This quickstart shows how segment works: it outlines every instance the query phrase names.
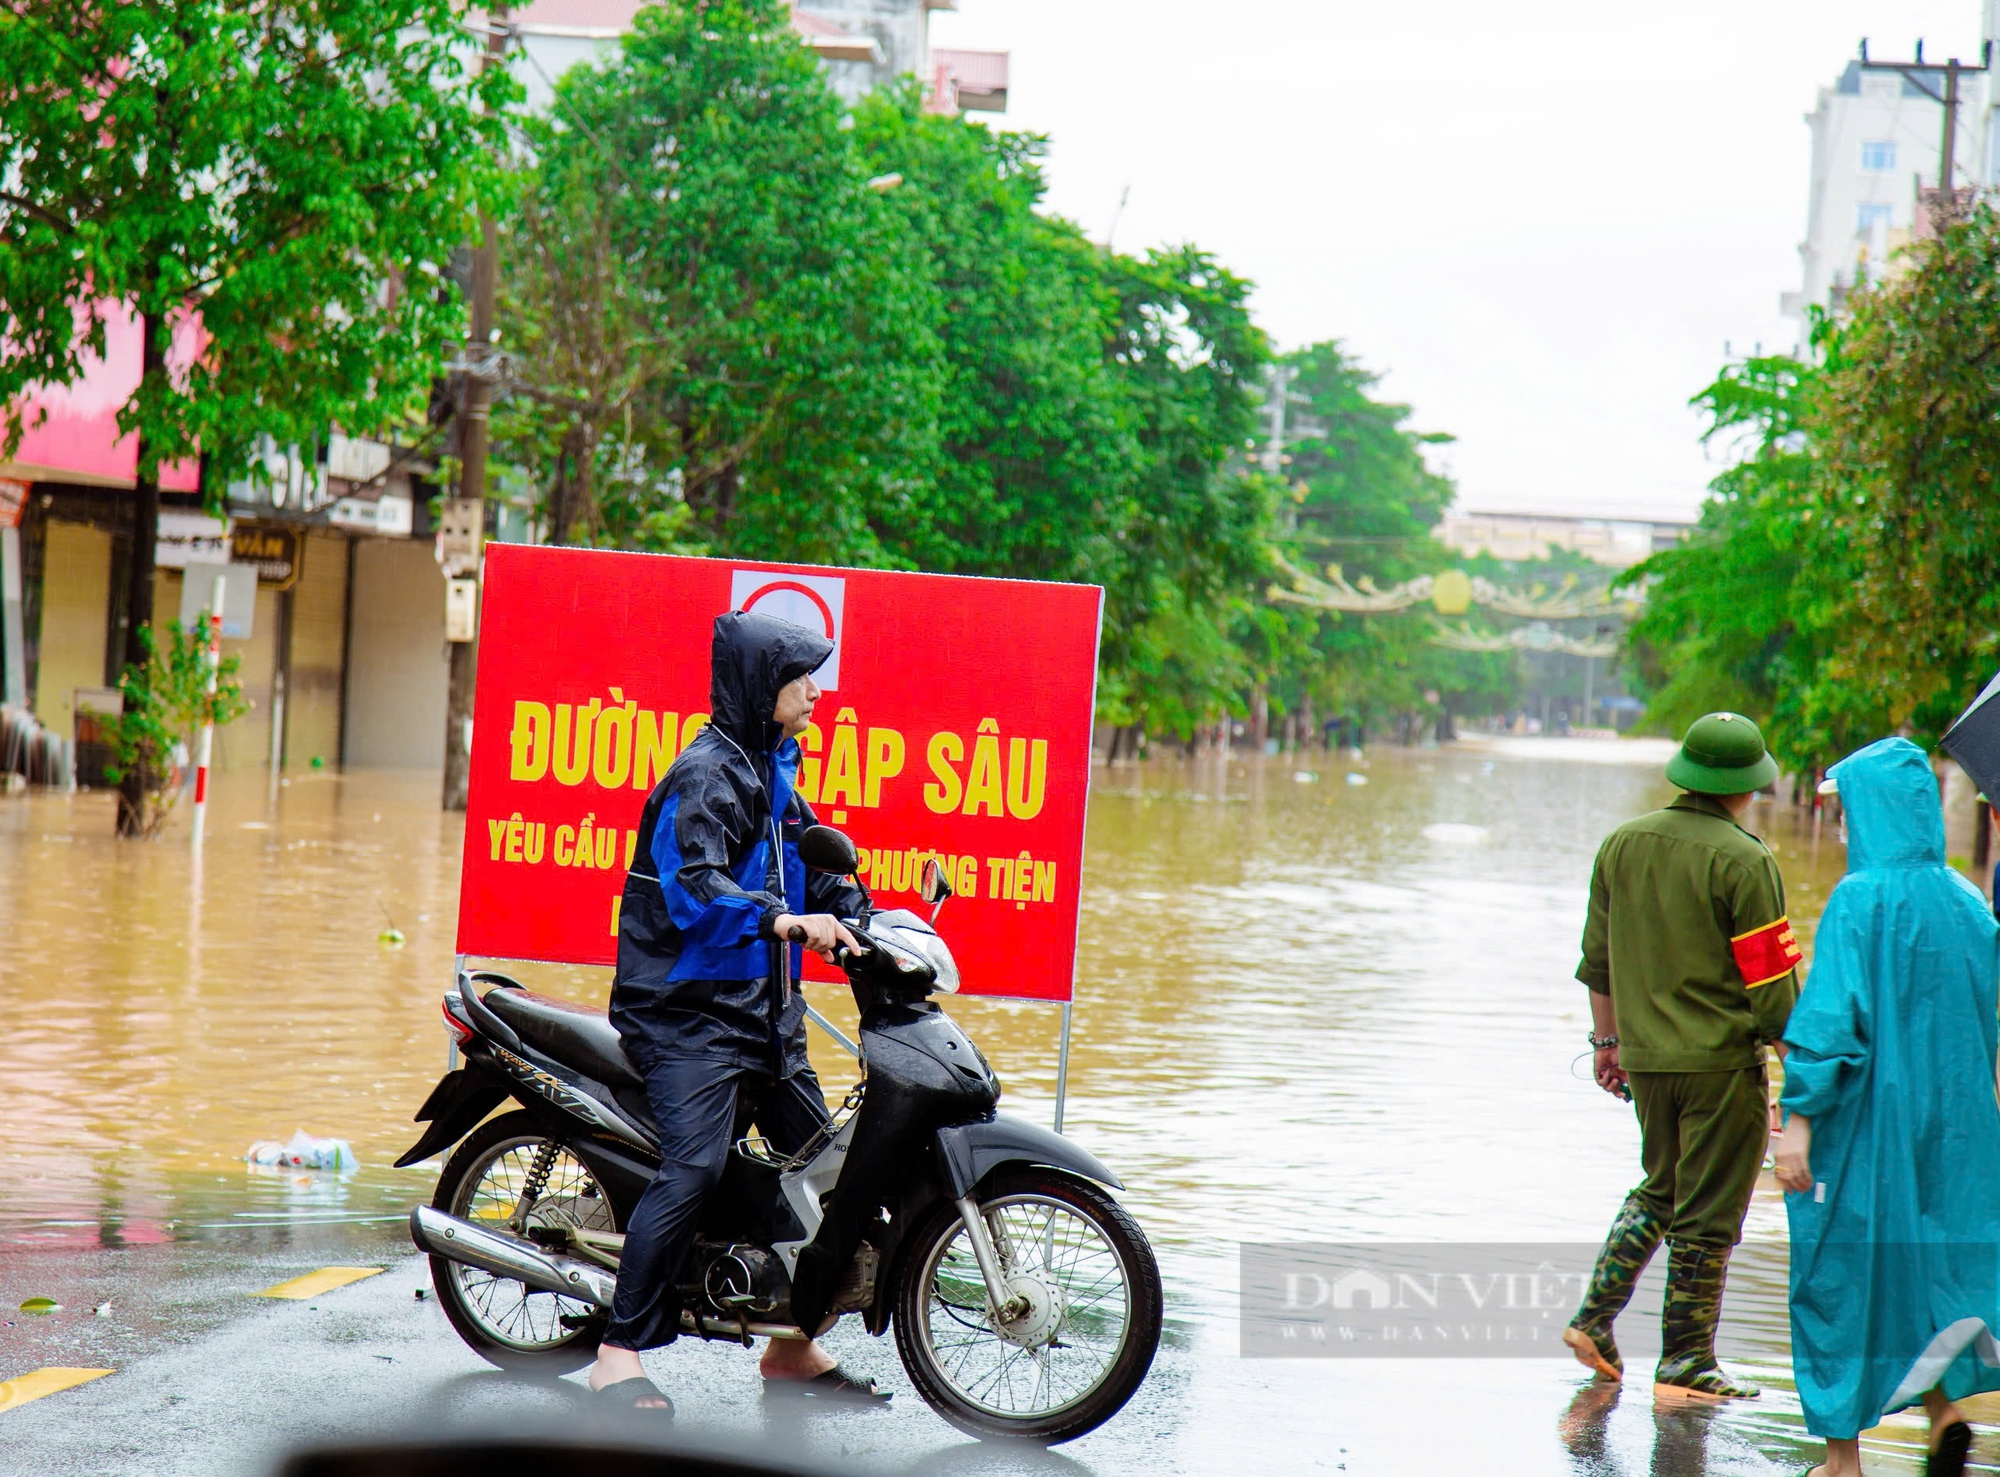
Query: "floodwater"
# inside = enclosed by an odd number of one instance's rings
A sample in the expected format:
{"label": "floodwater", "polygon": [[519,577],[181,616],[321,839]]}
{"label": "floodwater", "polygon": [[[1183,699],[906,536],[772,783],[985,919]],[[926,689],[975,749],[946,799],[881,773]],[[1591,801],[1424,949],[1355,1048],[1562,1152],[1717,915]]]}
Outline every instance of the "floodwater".
{"label": "floodwater", "polygon": [[[1479,1469],[1494,1472],[1779,1472],[1807,1450],[1788,1383],[1782,1203],[1766,1177],[1732,1286],[1725,1353],[1768,1386],[1763,1401],[1689,1416],[1652,1411],[1646,1385],[1599,1409],[1575,1365],[1552,1360],[1238,1360],[1235,1307],[1239,1242],[1290,1241],[1595,1243],[1638,1170],[1632,1114],[1584,1081],[1588,1006],[1573,976],[1590,859],[1607,828],[1670,797],[1656,743],[1504,738],[1432,750],[1156,763],[1096,772],[1066,1129],[1117,1168],[1169,1274],[1170,1334],[1230,1391],[1231,1413],[1332,1471],[1348,1447],[1395,1456],[1442,1396],[1482,1429]],[[390,1247],[435,1170],[386,1167],[416,1134],[409,1118],[445,1065],[438,1001],[451,976],[460,819],[437,812],[435,775],[299,775],[271,799],[258,775],[223,779],[198,867],[178,826],[162,844],[115,843],[109,795],[0,797],[1,1245],[125,1245],[351,1227],[355,1239]],[[1053,1102],[1058,1012],[1043,1004],[951,1001],[1008,1084],[1004,1108],[1046,1121]],[[1750,821],[1777,849],[1803,938],[1845,862],[1837,835],[1789,808],[1760,802]],[[363,1167],[347,1177],[256,1173],[242,1162],[247,1146],[299,1130],[349,1139]],[[606,971],[520,966],[530,987],[601,1004]],[[1905,1469],[1914,1426],[1879,1432],[1871,1469]],[[817,1039],[820,1075],[836,1098],[854,1074],[846,1057]],[[852,1006],[820,986],[821,1007],[845,1025]]]}

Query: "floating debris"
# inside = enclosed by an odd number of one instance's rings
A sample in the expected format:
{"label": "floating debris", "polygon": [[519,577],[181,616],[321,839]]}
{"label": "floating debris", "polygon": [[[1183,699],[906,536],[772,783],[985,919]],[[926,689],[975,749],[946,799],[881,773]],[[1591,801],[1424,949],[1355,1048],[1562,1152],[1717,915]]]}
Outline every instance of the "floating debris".
{"label": "floating debris", "polygon": [[252,1144],[243,1159],[253,1165],[338,1171],[345,1172],[358,1168],[358,1160],[347,1141],[334,1138],[314,1138],[302,1130],[296,1130],[290,1142],[260,1141]]}
{"label": "floating debris", "polygon": [[1314,771],[1300,770],[1294,772],[1292,777],[1295,782],[1303,784],[1318,783],[1319,775]]}
{"label": "floating debris", "polygon": [[1357,787],[1368,785],[1368,780],[1366,776],[1354,771],[1348,771],[1345,776],[1345,780],[1348,785]]}
{"label": "floating debris", "polygon": [[19,1311],[33,1315],[49,1315],[60,1310],[61,1305],[52,1299],[38,1296],[29,1298],[19,1305]]}
{"label": "floating debris", "polygon": [[1456,846],[1466,846],[1482,844],[1487,840],[1489,834],[1484,827],[1462,823],[1435,823],[1424,827],[1421,833],[1426,839],[1438,844]]}

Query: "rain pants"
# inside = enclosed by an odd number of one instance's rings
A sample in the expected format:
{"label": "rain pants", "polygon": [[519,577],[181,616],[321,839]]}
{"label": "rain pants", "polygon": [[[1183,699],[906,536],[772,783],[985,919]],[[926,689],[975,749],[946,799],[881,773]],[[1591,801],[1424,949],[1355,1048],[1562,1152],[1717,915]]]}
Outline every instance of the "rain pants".
{"label": "rain pants", "polygon": [[1860,750],[1833,768],[1848,833],[1848,873],[1832,894],[1818,928],[1810,977],[1789,1022],[1782,1107],[1810,1119],[1812,1191],[1789,1193],[1791,1314],[1796,1382],[1810,1433],[1849,1439],[1938,1385],[1952,1399],[2000,1384],[2000,1105],[1996,1105],[1996,923],[1981,893],[1948,866],[1938,784],[1924,752],[1905,739],[1887,739]]}
{"label": "rain pants", "polygon": [[778,944],[772,926],[781,913],[829,912],[846,919],[867,918],[869,897],[858,885],[804,868],[797,841],[816,817],[795,788],[801,748],[771,718],[780,689],[825,662],[832,643],[806,629],[765,616],[734,611],[716,619],[712,648],[710,721],[676,760],[647,801],[623,895],[610,1015],[640,1075],[661,1137],[662,1164],[628,1219],[612,1313],[603,1343],[641,1350],[673,1342],[680,1328],[681,1302],[676,1288],[698,1227],[702,1204],[723,1175],[732,1144],[753,1122],[780,1153],[797,1152],[828,1117],[820,1087],[806,1056],[800,946]]}

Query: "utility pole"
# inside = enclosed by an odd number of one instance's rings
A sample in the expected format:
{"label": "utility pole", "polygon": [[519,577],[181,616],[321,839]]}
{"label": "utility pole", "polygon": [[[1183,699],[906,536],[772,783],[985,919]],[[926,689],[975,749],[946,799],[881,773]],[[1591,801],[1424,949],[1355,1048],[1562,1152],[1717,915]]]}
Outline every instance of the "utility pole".
{"label": "utility pole", "polygon": [[[1924,61],[1922,40],[1918,41],[1912,62],[1871,61],[1865,37],[1860,46],[1861,70],[1897,72],[1905,81],[1942,105],[1943,117],[1936,189],[1933,193],[1933,216],[1955,212],[1955,160],[1961,75],[1968,73],[1983,73],[1991,69],[1992,41],[1983,43],[1980,65],[1968,66],[1953,56],[1941,67]],[[1942,70],[1943,92],[1936,91],[1930,77]]]}
{"label": "utility pole", "polygon": [[1959,101],[1959,80],[1962,63],[1955,57],[1949,59],[1947,63],[1939,169],[1939,189],[1947,201],[1954,199],[1956,126]]}
{"label": "utility pole", "polygon": [[[492,353],[497,269],[497,226],[489,212],[480,211],[481,242],[472,255],[472,277],[470,339],[464,374],[459,431],[460,469],[459,498],[478,504],[479,522],[474,531],[474,544],[483,536],[491,386],[486,364]],[[476,626],[472,639],[449,642],[450,662],[442,799],[445,811],[464,811],[467,806],[470,750],[478,651]],[[503,63],[509,31],[506,4],[496,2],[487,13],[482,71]]]}
{"label": "utility pole", "polygon": [[1273,365],[1270,371],[1266,403],[1268,421],[1267,440],[1260,462],[1263,470],[1275,476],[1282,475],[1288,402],[1291,398],[1290,388],[1296,377],[1296,370],[1281,362]]}

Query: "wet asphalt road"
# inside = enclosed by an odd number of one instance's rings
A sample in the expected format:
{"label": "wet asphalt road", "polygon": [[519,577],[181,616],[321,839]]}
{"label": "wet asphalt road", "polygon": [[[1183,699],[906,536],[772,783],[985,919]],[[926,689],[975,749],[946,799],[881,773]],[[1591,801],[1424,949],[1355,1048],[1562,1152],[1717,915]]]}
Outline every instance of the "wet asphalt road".
{"label": "wet asphalt road", "polygon": [[[606,1429],[574,1376],[566,1381],[523,1381],[492,1370],[462,1346],[428,1292],[428,1266],[399,1246],[390,1229],[343,1227],[289,1235],[281,1245],[190,1243],[9,1252],[7,1291],[34,1286],[64,1303],[57,1315],[0,1319],[0,1367],[10,1372],[50,1365],[115,1368],[114,1375],[0,1413],[0,1473],[60,1477],[248,1477],[269,1472],[298,1443],[539,1421],[566,1430]],[[809,1469],[918,1474],[1118,1474],[1523,1472],[1595,1477],[1711,1473],[1766,1477],[1802,1466],[1768,1458],[1741,1429],[1702,1411],[1654,1411],[1643,1387],[1611,1400],[1584,1394],[1580,1370],[1547,1360],[1249,1360],[1235,1357],[1233,1325],[1175,1315],[1171,1295],[1169,1339],[1136,1399],[1105,1428],[1054,1452],[972,1441],[951,1430],[910,1393],[890,1339],[872,1340],[850,1320],[828,1342],[841,1359],[902,1392],[886,1411],[764,1400],[751,1352],[688,1341],[648,1356],[649,1372],[676,1400],[683,1437],[789,1457]],[[326,1265],[383,1265],[384,1273],[302,1302],[259,1299],[255,1291]]]}

